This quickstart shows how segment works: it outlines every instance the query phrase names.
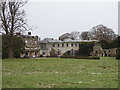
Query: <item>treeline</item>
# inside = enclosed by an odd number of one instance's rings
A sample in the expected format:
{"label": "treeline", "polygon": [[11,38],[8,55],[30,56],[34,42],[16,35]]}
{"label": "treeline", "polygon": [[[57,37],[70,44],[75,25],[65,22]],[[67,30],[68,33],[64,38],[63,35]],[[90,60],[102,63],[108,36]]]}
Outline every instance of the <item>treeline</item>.
{"label": "treeline", "polygon": [[94,27],[90,30],[88,31],[84,31],[81,33],[78,31],[74,31],[70,33],[66,33],[60,36],[59,35],[59,40],[65,41],[64,40],[66,39],[79,40],[79,39],[84,40],[94,40],[103,41],[101,40],[111,42],[113,40],[117,37],[119,36],[116,34],[115,33],[113,30],[101,24],[99,25],[98,25]]}
{"label": "treeline", "polygon": [[[13,46],[13,51],[15,59],[16,58],[20,58],[20,53],[24,53],[25,49],[25,44],[22,39],[22,38],[15,36],[13,36],[13,44],[12,42]],[[9,56],[9,52],[8,54],[9,50],[8,44],[9,42],[9,36],[7,35],[2,35],[2,59],[8,58]]]}

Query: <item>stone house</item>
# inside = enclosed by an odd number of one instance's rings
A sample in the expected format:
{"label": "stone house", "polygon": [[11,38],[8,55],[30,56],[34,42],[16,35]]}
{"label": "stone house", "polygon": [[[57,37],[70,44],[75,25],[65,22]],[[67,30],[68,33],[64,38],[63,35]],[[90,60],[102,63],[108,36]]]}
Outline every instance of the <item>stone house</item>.
{"label": "stone house", "polygon": [[20,36],[23,40],[25,43],[25,53],[20,55],[22,57],[26,57],[30,58],[39,57],[40,55],[39,51],[40,53],[39,39],[39,37],[37,36],[31,36],[31,32],[28,32],[28,35],[22,35]]}
{"label": "stone house", "polygon": [[26,57],[31,58],[43,56],[50,56],[50,53],[52,49],[54,49],[57,56],[62,56],[65,52],[70,51],[71,55],[73,56],[75,55],[75,51],[77,51],[78,50],[81,43],[82,42],[90,42],[94,41],[96,42],[93,48],[93,52],[91,52],[91,55],[94,56],[108,56],[115,57],[116,55],[117,50],[116,48],[108,49],[102,49],[101,45],[98,43],[97,42],[99,41],[95,40],[78,40],[66,39],[63,41],[56,39],[52,39],[51,37],[48,41],[47,38],[45,41],[39,40],[41,39],[37,36],[32,36],[30,32],[28,32],[28,35],[17,35],[20,36],[22,38],[25,43],[25,53],[20,55],[22,57]]}
{"label": "stone house", "polygon": [[74,55],[75,51],[79,49],[79,46],[81,42],[86,42],[97,41],[95,40],[77,40],[65,39],[64,41],[58,40],[51,40],[48,42],[43,42],[41,41],[39,45],[40,45],[40,55],[46,56],[50,56],[50,53],[53,48],[56,52],[57,56],[60,56],[64,54],[65,52],[70,51],[71,51],[71,55]]}

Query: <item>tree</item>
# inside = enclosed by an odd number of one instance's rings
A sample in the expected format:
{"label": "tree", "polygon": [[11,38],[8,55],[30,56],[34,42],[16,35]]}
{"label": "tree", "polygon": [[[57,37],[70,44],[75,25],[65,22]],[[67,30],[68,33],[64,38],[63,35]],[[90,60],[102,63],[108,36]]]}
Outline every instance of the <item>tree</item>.
{"label": "tree", "polygon": [[80,36],[80,32],[76,31],[72,31],[74,32],[71,32],[71,34],[74,40],[78,40],[81,39]]}
{"label": "tree", "polygon": [[102,49],[108,49],[112,48],[112,46],[111,42],[109,42],[105,40],[100,40],[102,41],[99,41],[100,46],[101,44]]}
{"label": "tree", "polygon": [[117,47],[117,52],[116,59],[120,59],[120,46],[118,49]]}
{"label": "tree", "polygon": [[0,3],[1,8],[0,13],[1,27],[0,32],[5,33],[9,39],[8,43],[8,47],[9,51],[8,49],[8,54],[10,58],[14,57],[14,53],[13,51],[14,47],[13,46],[13,42],[14,34],[17,32],[25,32],[23,31],[28,30],[28,26],[26,21],[27,21],[25,18],[25,11],[20,9],[27,3],[25,2],[20,1],[22,2],[8,2],[7,0],[5,1]]}
{"label": "tree", "polygon": [[70,39],[74,40],[72,35],[70,34],[72,33],[66,33],[62,35],[59,37],[59,41],[60,40],[64,41],[66,39]]}
{"label": "tree", "polygon": [[0,60],[2,57],[2,35],[0,35]]}
{"label": "tree", "polygon": [[[25,49],[25,47],[24,49],[25,44],[22,39],[22,38],[15,36],[13,36],[13,41],[14,41],[13,45],[14,49],[13,50],[14,56],[15,58],[19,58],[20,57],[20,53],[24,53]],[[8,54],[9,54],[8,51],[9,50],[8,47],[9,36],[7,35],[2,35],[2,58],[5,59],[3,58],[8,58],[9,57]]]}
{"label": "tree", "polygon": [[101,40],[110,41],[114,40],[115,39],[117,35],[115,34],[113,30],[101,24],[92,28],[93,39],[101,41]]}
{"label": "tree", "polygon": [[84,31],[86,32],[82,32],[81,35],[82,39],[85,40],[91,40],[92,38],[92,33],[89,31]]}
{"label": "tree", "polygon": [[44,42],[49,42],[53,40],[53,38],[45,38],[41,41]]}
{"label": "tree", "polygon": [[111,43],[113,47],[113,48],[117,48],[120,47],[120,36],[118,36],[118,37],[114,39]]}
{"label": "tree", "polygon": [[90,56],[91,51],[92,52],[94,44],[94,42],[81,42],[81,44],[80,44],[78,52],[75,54],[78,56]]}

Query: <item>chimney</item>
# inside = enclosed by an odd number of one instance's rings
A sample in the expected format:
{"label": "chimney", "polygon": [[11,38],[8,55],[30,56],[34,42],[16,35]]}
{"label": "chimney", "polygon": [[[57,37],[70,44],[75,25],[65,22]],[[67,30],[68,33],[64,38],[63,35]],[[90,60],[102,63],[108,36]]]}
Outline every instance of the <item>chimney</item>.
{"label": "chimney", "polygon": [[31,32],[28,32],[28,35],[31,35]]}

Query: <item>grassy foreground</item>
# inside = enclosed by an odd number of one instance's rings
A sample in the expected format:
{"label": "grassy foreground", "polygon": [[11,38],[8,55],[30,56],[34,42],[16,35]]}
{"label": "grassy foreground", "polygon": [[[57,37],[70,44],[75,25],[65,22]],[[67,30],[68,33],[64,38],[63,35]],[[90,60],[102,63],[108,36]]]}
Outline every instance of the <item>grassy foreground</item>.
{"label": "grassy foreground", "polygon": [[3,75],[2,79],[3,79],[2,83],[2,87],[5,88],[117,88],[118,86],[118,60],[116,60],[113,58],[101,58],[101,60],[92,60],[76,59],[72,59],[54,58],[41,58],[39,59],[6,59],[2,61],[2,71]]}

